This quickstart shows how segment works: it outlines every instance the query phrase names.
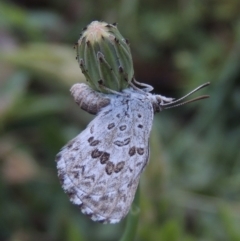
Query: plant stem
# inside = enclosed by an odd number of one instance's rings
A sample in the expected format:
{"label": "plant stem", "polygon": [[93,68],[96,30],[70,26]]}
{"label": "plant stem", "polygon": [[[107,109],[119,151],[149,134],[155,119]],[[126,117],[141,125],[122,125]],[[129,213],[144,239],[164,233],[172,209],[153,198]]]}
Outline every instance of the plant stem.
{"label": "plant stem", "polygon": [[140,201],[140,187],[139,185],[135,196],[134,201],[131,207],[130,213],[128,214],[127,221],[126,225],[125,230],[121,239],[119,240],[122,241],[133,241],[137,231],[139,217],[140,211],[139,205]]}

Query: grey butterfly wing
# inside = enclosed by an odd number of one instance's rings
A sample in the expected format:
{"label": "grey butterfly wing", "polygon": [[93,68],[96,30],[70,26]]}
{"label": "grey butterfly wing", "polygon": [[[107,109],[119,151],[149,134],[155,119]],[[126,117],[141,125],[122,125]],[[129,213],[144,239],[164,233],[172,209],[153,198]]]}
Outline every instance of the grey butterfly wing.
{"label": "grey butterfly wing", "polygon": [[57,162],[58,174],[65,192],[69,195],[71,202],[79,206],[84,214],[89,215],[92,220],[107,223],[115,223],[120,221],[128,213],[136,191],[139,181],[140,175],[148,161],[149,155],[148,141],[153,119],[153,110],[152,105],[149,100],[137,99],[133,99],[120,96],[116,96],[111,99],[111,104],[101,110],[94,120],[88,125],[86,129],[75,138],[67,144],[57,156]]}

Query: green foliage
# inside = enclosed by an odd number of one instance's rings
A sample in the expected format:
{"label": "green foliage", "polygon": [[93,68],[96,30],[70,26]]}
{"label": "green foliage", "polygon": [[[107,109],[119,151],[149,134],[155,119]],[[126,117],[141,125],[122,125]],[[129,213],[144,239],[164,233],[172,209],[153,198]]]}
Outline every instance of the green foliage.
{"label": "green foliage", "polygon": [[210,99],[174,109],[156,115],[150,141],[151,159],[141,179],[140,212],[137,220],[131,223],[135,229],[137,221],[139,222],[135,240],[143,241],[207,241],[217,240],[221,241],[240,240],[240,191],[240,124],[240,89],[239,85],[240,71],[240,2],[236,0],[214,1],[209,0],[177,1],[156,0],[140,1],[99,1],[99,8],[94,0],[72,1],[47,1],[24,1],[24,5],[13,5],[6,1],[0,3],[0,125],[0,240],[13,241],[45,241],[49,240],[58,241],[92,240],[105,241],[120,240],[126,230],[127,219],[116,225],[104,225],[92,222],[70,203],[60,186],[54,160],[56,154],[65,143],[82,131],[93,117],[77,107],[69,93],[72,84],[85,81],[75,57],[77,53],[71,48],[78,39],[82,28],[94,20],[101,20],[112,23],[118,22],[121,33],[131,42],[136,80],[155,86],[154,92],[173,97],[180,96],[202,83],[210,81],[212,85],[201,92],[210,95]]}

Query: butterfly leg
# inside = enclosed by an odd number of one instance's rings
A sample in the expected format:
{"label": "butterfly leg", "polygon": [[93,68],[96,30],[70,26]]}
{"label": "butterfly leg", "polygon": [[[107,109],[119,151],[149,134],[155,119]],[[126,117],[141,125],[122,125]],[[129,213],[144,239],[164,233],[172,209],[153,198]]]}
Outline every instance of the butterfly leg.
{"label": "butterfly leg", "polygon": [[112,94],[124,96],[126,95],[123,93],[121,93],[117,91],[111,89],[105,86],[104,85],[101,79],[100,81],[99,79],[98,83],[100,88],[101,88],[107,91]]}
{"label": "butterfly leg", "polygon": [[154,88],[150,85],[143,83],[139,83],[141,82],[136,81],[136,79],[133,79],[133,82],[138,85],[145,88],[141,89],[146,92],[151,92]]}

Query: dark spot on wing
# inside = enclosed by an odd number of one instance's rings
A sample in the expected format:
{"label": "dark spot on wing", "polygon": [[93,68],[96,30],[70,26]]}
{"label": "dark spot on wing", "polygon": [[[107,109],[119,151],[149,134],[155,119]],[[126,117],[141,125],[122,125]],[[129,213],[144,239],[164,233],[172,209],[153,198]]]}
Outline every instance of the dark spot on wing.
{"label": "dark spot on wing", "polygon": [[99,140],[95,140],[91,142],[90,145],[91,146],[95,146],[99,144],[101,142]]}
{"label": "dark spot on wing", "polygon": [[110,130],[111,129],[115,127],[115,124],[114,123],[110,123],[107,128]]}
{"label": "dark spot on wing", "polygon": [[136,147],[134,146],[130,148],[129,151],[129,155],[132,156],[136,154]]}
{"label": "dark spot on wing", "polygon": [[75,188],[71,188],[67,190],[64,191],[68,194],[68,195],[70,198],[75,196],[77,192],[76,192]]}
{"label": "dark spot on wing", "polygon": [[138,117],[139,118],[143,117],[142,116],[139,112]]}
{"label": "dark spot on wing", "polygon": [[90,128],[90,133],[93,134],[94,130],[94,126],[93,124]]}
{"label": "dark spot on wing", "polygon": [[82,169],[81,174],[83,175],[85,171],[85,165],[84,165],[80,167]]}
{"label": "dark spot on wing", "polygon": [[92,135],[88,140],[89,144],[90,143],[94,140],[94,137]]}
{"label": "dark spot on wing", "polygon": [[91,156],[92,158],[96,158],[100,157],[103,153],[104,152],[97,150],[99,149],[96,149],[92,151]]}
{"label": "dark spot on wing", "polygon": [[110,154],[106,152],[105,152],[101,155],[100,159],[100,163],[103,164],[107,163],[108,159],[109,161]]}
{"label": "dark spot on wing", "polygon": [[72,171],[71,173],[74,177],[75,178],[77,179],[79,176],[79,171]]}
{"label": "dark spot on wing", "polygon": [[139,128],[143,128],[143,125],[139,124],[138,127]]}
{"label": "dark spot on wing", "polygon": [[137,167],[143,164],[141,163],[143,162],[138,162],[136,165]]}
{"label": "dark spot on wing", "polygon": [[144,148],[137,148],[137,152],[139,155],[143,155],[144,153]]}
{"label": "dark spot on wing", "polygon": [[124,161],[120,161],[120,163],[119,161],[115,167],[114,172],[117,173],[121,171],[124,167],[125,163]]}
{"label": "dark spot on wing", "polygon": [[126,130],[127,126],[125,125],[123,125],[118,128],[122,131]]}
{"label": "dark spot on wing", "polygon": [[112,162],[108,161],[106,164],[105,170],[108,175],[111,175],[113,173],[114,169],[114,164]]}
{"label": "dark spot on wing", "polygon": [[114,141],[114,144],[120,147],[123,146],[128,145],[130,142],[130,138],[127,138],[122,141],[116,140],[118,141]]}

